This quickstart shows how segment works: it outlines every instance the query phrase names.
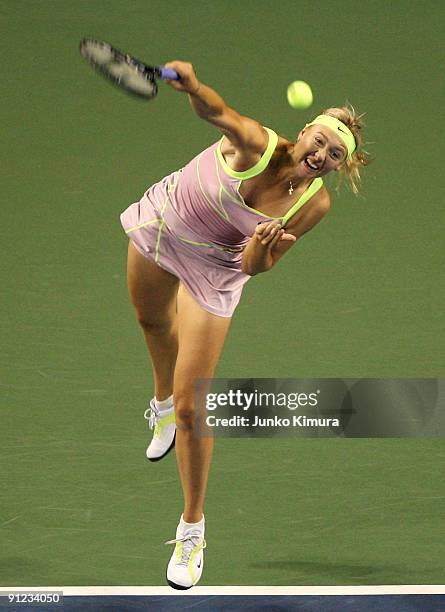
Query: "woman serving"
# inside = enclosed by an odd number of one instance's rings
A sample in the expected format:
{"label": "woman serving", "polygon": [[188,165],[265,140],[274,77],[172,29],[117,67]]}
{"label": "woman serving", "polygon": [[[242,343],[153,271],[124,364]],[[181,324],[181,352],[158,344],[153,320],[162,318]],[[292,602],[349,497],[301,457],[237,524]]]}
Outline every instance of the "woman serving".
{"label": "woman serving", "polygon": [[211,88],[199,82],[191,64],[175,61],[165,65],[180,74],[180,81],[169,81],[170,86],[187,94],[195,112],[222,132],[222,139],[201,152],[184,167],[151,186],[139,201],[131,205],[121,216],[121,223],[129,238],[128,263],[128,288],[151,357],[156,394],[145,414],[155,432],[146,455],[152,462],[162,459],[174,445],[184,497],[184,509],[174,538],[175,549],[167,568],[167,581],[175,589],[188,589],[199,581],[203,570],[204,528],[204,500],[214,439],[195,435],[194,381],[199,378],[212,378],[236,307],[244,285],[253,275],[270,270],[302,236],[320,222],[330,208],[330,196],[321,179],[331,171],[346,173],[355,192],[365,158],[357,149],[361,144],[361,118],[347,107],[327,109],[299,132],[296,142],[292,143],[254,120],[237,113]]}

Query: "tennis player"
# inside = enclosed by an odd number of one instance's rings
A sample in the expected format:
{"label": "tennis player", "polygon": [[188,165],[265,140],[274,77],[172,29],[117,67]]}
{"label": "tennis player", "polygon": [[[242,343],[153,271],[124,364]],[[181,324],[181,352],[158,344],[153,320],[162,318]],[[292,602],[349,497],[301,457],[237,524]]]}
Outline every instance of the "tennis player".
{"label": "tennis player", "polygon": [[128,289],[151,357],[156,394],[145,415],[155,433],[146,453],[149,460],[156,461],[164,457],[174,445],[184,497],[184,509],[177,528],[175,539],[168,542],[176,545],[167,568],[167,582],[176,589],[188,589],[199,581],[203,570],[204,528],[204,501],[213,445],[213,438],[195,436],[194,380],[198,378],[212,378],[236,307],[244,285],[254,275],[271,270],[302,236],[322,220],[330,208],[330,196],[321,178],[334,170],[348,176],[354,193],[360,178],[360,167],[366,163],[365,156],[357,150],[361,143],[361,121],[352,108],[329,108],[304,127],[293,143],[279,136],[272,130],[230,108],[214,90],[199,81],[190,63],[174,61],[165,65],[179,72],[180,80],[167,82],[175,90],[187,93],[192,107],[198,116],[214,125],[223,135],[221,139],[204,150],[183,167],[151,186],[144,195],[121,215],[121,223],[129,238],[128,263]]}

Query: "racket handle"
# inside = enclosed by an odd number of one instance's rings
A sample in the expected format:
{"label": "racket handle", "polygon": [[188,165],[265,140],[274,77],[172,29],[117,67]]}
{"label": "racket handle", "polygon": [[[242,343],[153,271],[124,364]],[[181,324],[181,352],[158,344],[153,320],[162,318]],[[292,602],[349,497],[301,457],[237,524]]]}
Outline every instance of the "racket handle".
{"label": "racket handle", "polygon": [[159,68],[160,72],[160,76],[162,79],[171,80],[180,80],[180,76],[179,75],[175,70],[167,68],[160,66]]}

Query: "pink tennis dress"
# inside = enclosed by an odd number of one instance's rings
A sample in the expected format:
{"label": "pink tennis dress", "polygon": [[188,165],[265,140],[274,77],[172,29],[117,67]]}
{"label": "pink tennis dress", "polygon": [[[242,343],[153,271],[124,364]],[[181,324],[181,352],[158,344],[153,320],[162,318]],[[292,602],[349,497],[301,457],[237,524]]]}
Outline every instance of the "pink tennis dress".
{"label": "pink tennis dress", "polygon": [[[264,154],[254,167],[244,172],[236,172],[229,167],[221,152],[222,139],[206,149],[188,163],[184,168],[169,175],[150,187],[139,201],[132,204],[120,215],[121,223],[127,235],[140,253],[177,277],[201,306],[209,312],[224,317],[231,317],[241,297],[243,286],[251,277],[241,271],[242,252],[258,223],[274,219],[247,206],[239,192],[242,181],[256,176],[266,168],[277,145],[278,135],[266,127],[269,134],[269,144]],[[290,218],[322,186],[322,179],[316,178],[284,217],[277,218],[284,226]]]}

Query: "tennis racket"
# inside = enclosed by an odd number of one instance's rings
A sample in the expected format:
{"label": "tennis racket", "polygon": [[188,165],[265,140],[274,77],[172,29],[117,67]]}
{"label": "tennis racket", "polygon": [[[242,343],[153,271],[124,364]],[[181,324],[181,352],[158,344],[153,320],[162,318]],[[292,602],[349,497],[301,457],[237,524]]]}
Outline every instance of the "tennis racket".
{"label": "tennis racket", "polygon": [[89,64],[100,74],[129,94],[147,100],[154,98],[157,94],[158,90],[156,78],[172,80],[179,80],[180,78],[177,72],[162,66],[152,67],[147,65],[139,60],[103,41],[86,38],[80,42],[80,53]]}

